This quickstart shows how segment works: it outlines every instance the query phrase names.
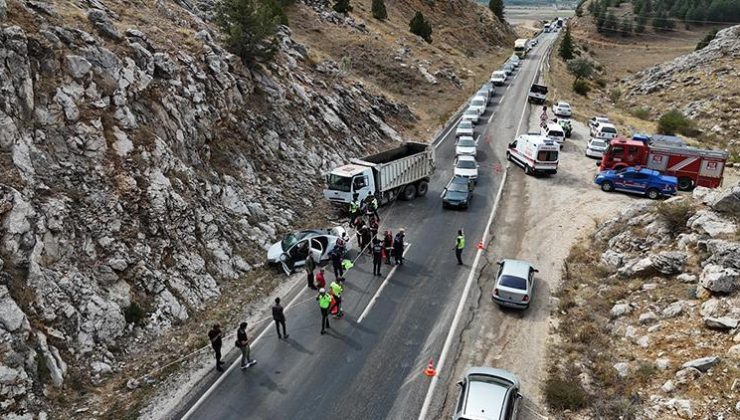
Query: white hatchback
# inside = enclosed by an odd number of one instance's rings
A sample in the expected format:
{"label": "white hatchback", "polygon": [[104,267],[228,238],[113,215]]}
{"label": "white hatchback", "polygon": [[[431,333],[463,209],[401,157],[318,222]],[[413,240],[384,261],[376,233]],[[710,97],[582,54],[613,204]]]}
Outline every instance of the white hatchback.
{"label": "white hatchback", "polygon": [[474,124],[475,124],[479,123],[480,113],[475,109],[470,108],[466,110],[462,116],[462,120],[465,121],[470,121]]}
{"label": "white hatchback", "polygon": [[594,138],[590,138],[587,147],[584,154],[588,157],[597,158],[602,158],[603,154],[608,146],[608,142],[603,139]]}
{"label": "white hatchback", "polygon": [[557,116],[566,117],[571,117],[572,115],[572,111],[571,107],[568,103],[560,101],[553,105],[552,109],[554,114]]}
{"label": "white hatchback", "polygon": [[455,151],[457,156],[461,156],[465,155],[476,156],[477,154],[477,141],[472,137],[468,136],[464,136],[459,138],[457,142]]}

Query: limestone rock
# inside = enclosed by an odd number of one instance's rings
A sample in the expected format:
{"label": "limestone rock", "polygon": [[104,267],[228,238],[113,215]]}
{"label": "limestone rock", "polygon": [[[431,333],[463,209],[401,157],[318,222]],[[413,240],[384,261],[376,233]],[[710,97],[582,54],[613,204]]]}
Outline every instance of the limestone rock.
{"label": "limestone rock", "polygon": [[650,324],[656,322],[658,318],[656,314],[651,311],[650,311],[640,314],[640,315],[638,320],[640,324]]}
{"label": "limestone rock", "polygon": [[675,377],[678,383],[682,384],[686,384],[700,377],[702,373],[700,370],[694,367],[685,367],[676,372]]}
{"label": "limestone rock", "polygon": [[740,271],[732,268],[726,268],[713,264],[709,264],[704,267],[700,277],[700,285],[711,292],[720,293],[730,293],[734,291],[739,287],[740,277]]}
{"label": "limestone rock", "polygon": [[7,287],[3,285],[0,285],[0,325],[6,330],[10,332],[14,332],[18,330],[29,330],[29,323],[25,314],[10,295]]}
{"label": "limestone rock", "polygon": [[120,34],[104,10],[92,9],[88,12],[88,20],[93,24],[100,34],[106,37],[117,41],[122,39]]}
{"label": "limestone rock", "polygon": [[685,362],[682,366],[683,369],[689,368],[693,368],[698,370],[701,372],[705,372],[715,365],[720,362],[720,358],[716,356],[712,356],[708,357],[705,357]]}
{"label": "limestone rock", "polygon": [[65,57],[65,68],[69,75],[76,79],[81,79],[85,76],[89,74],[92,68],[91,64],[88,60],[83,57],[76,55],[71,54],[66,56]]}
{"label": "limestone rock", "polygon": [[627,303],[622,303],[620,304],[615,304],[610,311],[610,314],[612,318],[617,318],[625,315],[631,313],[632,309],[631,305]]}
{"label": "limestone rock", "polygon": [[664,251],[652,257],[651,256],[652,266],[659,272],[666,275],[673,275],[682,272],[687,259],[687,253],[680,251]]}
{"label": "limestone rock", "polygon": [[731,330],[737,328],[740,323],[740,319],[726,317],[714,318],[710,317],[704,319],[704,323],[707,328],[718,330]]}
{"label": "limestone rock", "polygon": [[679,316],[683,311],[685,305],[685,301],[678,301],[672,303],[662,310],[661,314],[665,318],[671,318]]}
{"label": "limestone rock", "polygon": [[734,185],[736,186],[719,191],[712,199],[709,203],[713,210],[736,217],[740,214],[740,185]]}
{"label": "limestone rock", "polygon": [[700,210],[688,220],[687,225],[696,232],[706,234],[713,238],[723,235],[732,234],[736,231],[737,227],[734,222],[723,217],[717,213],[705,210]]}
{"label": "limestone rock", "polygon": [[623,378],[625,378],[629,376],[630,372],[630,367],[629,363],[625,362],[618,362],[613,365],[614,369],[616,370],[618,375]]}
{"label": "limestone rock", "polygon": [[695,283],[697,280],[697,276],[692,274],[684,273],[679,275],[675,278],[682,283]]}

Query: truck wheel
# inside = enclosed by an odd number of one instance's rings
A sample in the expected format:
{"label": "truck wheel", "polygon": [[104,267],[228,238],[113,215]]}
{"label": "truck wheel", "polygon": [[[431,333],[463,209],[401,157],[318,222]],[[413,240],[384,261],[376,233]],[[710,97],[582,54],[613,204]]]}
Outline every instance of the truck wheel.
{"label": "truck wheel", "polygon": [[682,178],[678,178],[678,189],[684,191],[688,191],[692,189],[693,187],[693,182],[690,178],[684,177],[680,177]]}
{"label": "truck wheel", "polygon": [[614,189],[614,187],[612,183],[608,181],[606,181],[602,183],[601,187],[602,191],[609,192],[613,191]]}
{"label": "truck wheel", "polygon": [[656,189],[649,189],[647,192],[647,197],[654,200],[654,199],[658,199],[660,196],[660,194],[658,190]]}
{"label": "truck wheel", "polygon": [[409,201],[414,199],[416,195],[416,188],[415,186],[411,184],[406,186],[401,196],[401,199],[405,201]]}
{"label": "truck wheel", "polygon": [[426,195],[428,191],[428,183],[425,181],[421,181],[417,184],[416,189],[416,196],[418,197],[422,197]]}

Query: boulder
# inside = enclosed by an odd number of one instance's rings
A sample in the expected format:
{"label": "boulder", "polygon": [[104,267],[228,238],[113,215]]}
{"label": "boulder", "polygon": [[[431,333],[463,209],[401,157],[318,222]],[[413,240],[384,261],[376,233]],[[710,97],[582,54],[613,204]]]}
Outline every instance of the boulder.
{"label": "boulder", "polygon": [[29,329],[29,322],[24,312],[17,304],[10,294],[8,288],[4,285],[0,285],[0,325],[7,331],[12,332]]}
{"label": "boulder", "polygon": [[736,290],[740,281],[740,271],[732,268],[725,268],[715,264],[709,264],[704,267],[700,277],[700,285],[711,292],[720,293],[730,293]]}
{"label": "boulder", "polygon": [[624,259],[624,255],[608,248],[601,256],[601,261],[607,266],[613,269],[617,269],[621,267]]}
{"label": "boulder", "polygon": [[728,317],[720,317],[716,318],[710,317],[704,319],[705,326],[710,329],[726,331],[727,330],[731,330],[737,328],[740,323],[739,319]]}
{"label": "boulder", "polygon": [[650,340],[649,336],[646,335],[639,338],[636,343],[639,347],[644,348],[648,348],[650,344]]}
{"label": "boulder", "polygon": [[705,241],[706,250],[709,255],[706,261],[725,267],[730,267],[740,270],[740,242],[715,239]]}
{"label": "boulder", "polygon": [[685,384],[690,382],[700,377],[702,373],[701,371],[693,367],[689,367],[687,368],[683,368],[676,372],[675,377],[678,383]]}
{"label": "boulder", "polygon": [[656,368],[663,371],[667,370],[670,366],[670,360],[666,358],[657,358],[655,362]]}
{"label": "boulder", "polygon": [[625,362],[618,362],[613,365],[614,369],[616,370],[618,375],[623,378],[625,378],[629,376],[630,372],[630,367],[629,363]]}
{"label": "boulder", "polygon": [[681,251],[665,251],[659,253],[659,254],[651,257],[652,265],[658,272],[667,275],[673,275],[682,272],[687,259],[686,253]]}
{"label": "boulder", "polygon": [[701,202],[705,204],[710,204],[717,197],[718,193],[716,189],[699,186],[696,186],[692,192],[692,197],[696,200]]}
{"label": "boulder", "polygon": [[6,0],[0,0],[0,20],[2,20],[6,19],[7,15],[7,5]]}
{"label": "boulder", "polygon": [[692,360],[685,362],[682,366],[683,369],[689,368],[693,368],[703,373],[708,371],[712,367],[720,362],[720,358],[716,356],[710,356]]}
{"label": "boulder", "polygon": [[740,183],[730,188],[727,188],[714,195],[709,203],[713,210],[733,216],[737,217],[740,213]]}
{"label": "boulder", "polygon": [[97,362],[91,362],[91,367],[95,373],[108,374],[112,372],[112,368],[109,364],[102,362],[95,361]]}
{"label": "boulder", "polygon": [[697,276],[692,274],[686,273],[684,273],[679,275],[675,278],[682,283],[693,283],[697,281]]}
{"label": "boulder", "polygon": [[88,13],[88,19],[102,36],[109,38],[113,40],[120,41],[122,37],[108,16],[103,10],[97,9],[91,9]]}
{"label": "boulder", "polygon": [[729,348],[727,352],[727,355],[731,357],[736,359],[740,359],[740,344],[736,344]]}
{"label": "boulder", "polygon": [[684,306],[684,301],[679,301],[669,304],[667,307],[663,309],[661,313],[664,318],[671,318],[679,316],[683,312]]}
{"label": "boulder", "polygon": [[81,79],[90,73],[92,68],[92,64],[88,60],[83,57],[76,55],[67,55],[64,62],[67,73],[75,79]]}
{"label": "boulder", "polygon": [[611,317],[613,318],[617,318],[630,313],[632,311],[632,307],[630,304],[626,303],[620,303],[622,304],[617,304],[613,306],[610,312]]}
{"label": "boulder", "polygon": [[653,262],[651,257],[646,257],[639,259],[635,259],[625,262],[621,268],[620,267],[617,273],[621,276],[624,277],[643,277],[651,274],[655,271],[653,266]]}
{"label": "boulder", "polygon": [[661,386],[661,390],[665,392],[666,393],[670,393],[674,391],[675,389],[675,385],[673,381],[672,380],[668,380]]}
{"label": "boulder", "polygon": [[639,315],[639,323],[644,325],[646,324],[650,324],[654,322],[658,319],[657,315],[653,312],[652,311],[648,311]]}
{"label": "boulder", "polygon": [[732,221],[722,217],[721,215],[715,212],[706,210],[700,210],[688,220],[687,225],[696,232],[706,234],[713,238],[723,235],[734,234],[737,228],[737,226]]}

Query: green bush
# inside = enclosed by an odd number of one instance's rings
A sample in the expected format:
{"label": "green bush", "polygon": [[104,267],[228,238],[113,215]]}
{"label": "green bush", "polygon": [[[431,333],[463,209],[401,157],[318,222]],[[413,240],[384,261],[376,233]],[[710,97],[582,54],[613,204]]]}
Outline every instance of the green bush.
{"label": "green bush", "polygon": [[715,38],[717,33],[717,29],[715,29],[711,31],[701,40],[700,40],[695,49],[696,51],[700,50],[704,48]]}
{"label": "green bush", "polygon": [[605,79],[601,78],[597,78],[595,81],[596,85],[603,89],[604,88],[607,86],[607,82]]}
{"label": "green bush", "polygon": [[658,121],[658,132],[661,134],[673,135],[681,133],[685,135],[692,136],[696,134],[696,130],[694,122],[679,111],[673,108],[661,116]]}
{"label": "green bush", "polygon": [[576,81],[577,80],[588,78],[592,75],[594,70],[594,66],[592,62],[586,58],[575,58],[567,62],[567,70],[576,77]]}
{"label": "green bush", "polygon": [[387,11],[383,0],[372,0],[372,16],[376,19],[383,20],[387,18]]}
{"label": "green bush", "polygon": [[685,200],[681,201],[675,202],[661,202],[656,206],[657,213],[665,222],[669,231],[675,236],[687,229],[687,221],[695,214],[695,209]]}
{"label": "green bush", "polygon": [[615,88],[610,91],[610,99],[614,104],[618,103],[621,98],[622,94],[622,92],[619,88]]}
{"label": "green bush", "polygon": [[426,21],[423,14],[418,10],[410,22],[410,32],[419,36],[423,38],[426,42],[431,43],[432,41],[431,36],[432,32],[432,28],[430,23]]}
{"label": "green bush", "polygon": [[226,49],[230,52],[240,57],[245,64],[250,64],[254,62],[271,58],[278,49],[276,36],[278,24],[287,24],[287,18],[281,6],[274,0],[224,0],[217,4],[214,21],[225,34],[224,41]]}
{"label": "green bush", "polygon": [[631,401],[631,399],[622,397],[617,397],[616,399],[604,401],[599,401],[593,406],[593,411],[597,418],[608,419],[633,420],[638,419],[637,415],[641,411],[639,404]]}
{"label": "green bush", "polygon": [[124,309],[124,317],[127,323],[132,323],[136,325],[143,325],[146,317],[146,313],[142,307],[138,304],[136,302],[132,302],[129,306]]}
{"label": "green bush", "polygon": [[577,410],[587,406],[587,394],[577,379],[566,379],[555,377],[551,377],[547,379],[544,388],[544,394],[546,403],[553,409],[560,410]]}
{"label": "green bush", "polygon": [[636,107],[631,110],[631,114],[635,117],[644,120],[649,120],[650,118],[650,112],[649,108],[643,107]]}
{"label": "green bush", "polygon": [[488,6],[490,10],[494,13],[501,22],[503,22],[505,18],[504,17],[504,4],[503,0],[490,0]]}
{"label": "green bush", "polygon": [[350,0],[338,0],[333,7],[333,10],[337,12],[338,13],[346,14],[352,11],[352,7],[350,4]]}
{"label": "green bush", "polygon": [[578,94],[583,96],[587,96],[591,89],[589,85],[586,81],[576,79],[573,83],[573,91]]}

